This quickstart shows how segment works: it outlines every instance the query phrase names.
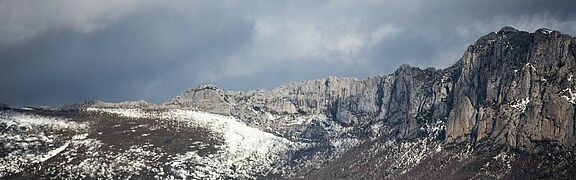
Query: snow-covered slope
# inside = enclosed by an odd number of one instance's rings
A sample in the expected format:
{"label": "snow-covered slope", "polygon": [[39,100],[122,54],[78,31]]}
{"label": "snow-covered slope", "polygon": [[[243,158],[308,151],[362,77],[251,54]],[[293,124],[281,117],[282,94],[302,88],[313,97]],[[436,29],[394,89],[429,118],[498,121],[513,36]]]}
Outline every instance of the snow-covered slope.
{"label": "snow-covered slope", "polygon": [[151,119],[158,118],[169,121],[171,120],[179,122],[179,126],[200,127],[208,129],[213,133],[222,137],[224,141],[224,145],[220,147],[217,153],[206,156],[202,156],[194,151],[185,152],[177,155],[169,165],[176,175],[182,177],[205,178],[221,178],[225,177],[238,178],[252,177],[258,175],[272,173],[277,173],[288,160],[290,154],[307,146],[307,144],[299,142],[293,142],[288,140],[246,125],[235,118],[202,112],[175,109],[163,111],[144,111],[137,109],[117,109],[95,108],[87,108],[88,111],[96,112],[111,113],[126,117]]}
{"label": "snow-covered slope", "polygon": [[68,147],[70,139],[66,134],[74,134],[86,131],[88,126],[84,123],[79,123],[68,121],[67,119],[46,117],[26,114],[10,111],[0,111],[0,177],[4,176],[8,174],[21,172],[28,166],[46,161],[62,152]]}
{"label": "snow-covered slope", "polygon": [[104,108],[90,108],[85,111],[68,119],[10,111],[0,111],[0,153],[0,177],[56,178],[119,177],[129,178],[154,177],[159,179],[190,178],[196,179],[251,178],[284,174],[286,165],[296,151],[306,148],[311,143],[294,142],[246,125],[234,118],[202,112],[183,110],[146,111],[138,109]]}
{"label": "snow-covered slope", "polygon": [[303,168],[316,168],[362,142],[355,137],[339,137],[353,128],[343,127],[325,117],[317,116],[304,116],[296,118],[304,122],[322,124],[318,128],[328,136],[328,141],[314,142],[304,139],[291,140],[249,125],[233,117],[189,110],[169,109],[161,109],[87,108],[80,112],[70,111],[0,111],[0,132],[1,152],[0,177],[9,178],[106,178],[120,177],[125,178],[145,178],[171,179],[176,178],[213,179],[232,178],[249,179],[261,177],[290,177]]}

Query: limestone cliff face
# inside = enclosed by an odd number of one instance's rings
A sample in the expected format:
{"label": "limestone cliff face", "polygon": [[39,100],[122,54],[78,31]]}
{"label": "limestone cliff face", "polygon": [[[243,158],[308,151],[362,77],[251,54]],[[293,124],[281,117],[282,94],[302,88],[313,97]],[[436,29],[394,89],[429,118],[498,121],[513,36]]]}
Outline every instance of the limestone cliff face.
{"label": "limestone cliff face", "polygon": [[274,130],[282,134],[294,129],[291,125],[281,122],[309,115],[323,115],[345,126],[361,128],[380,122],[393,130],[381,133],[403,139],[416,138],[432,122],[442,122],[446,124],[446,129],[441,138],[445,143],[470,142],[477,145],[492,144],[503,144],[521,148],[532,148],[535,143],[544,141],[557,143],[569,147],[575,146],[575,118],[576,88],[573,76],[576,66],[576,39],[556,31],[541,29],[533,33],[522,32],[508,26],[481,38],[473,45],[469,46],[461,59],[451,67],[439,70],[431,68],[423,69],[403,65],[394,74],[372,77],[362,80],[351,78],[331,78],[292,83],[278,87],[270,91],[234,91],[226,92],[215,86],[204,86],[190,90],[162,106],[193,109],[235,116],[255,126]]}
{"label": "limestone cliff face", "polygon": [[451,111],[447,123],[447,142],[466,140],[477,142],[489,141],[528,149],[539,141],[550,141],[573,147],[575,142],[574,131],[574,97],[572,93],[575,85],[572,79],[576,65],[575,56],[575,39],[568,35],[545,29],[538,30],[534,33],[528,33],[509,28],[504,28],[497,33],[491,33],[478,40],[475,45],[470,46],[460,61],[461,76],[454,82],[454,107]]}

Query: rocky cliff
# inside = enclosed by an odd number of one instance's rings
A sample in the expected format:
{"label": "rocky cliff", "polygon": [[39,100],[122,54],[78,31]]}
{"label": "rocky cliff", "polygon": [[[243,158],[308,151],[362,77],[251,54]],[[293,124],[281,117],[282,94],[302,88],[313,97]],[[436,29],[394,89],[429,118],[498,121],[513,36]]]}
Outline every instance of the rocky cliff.
{"label": "rocky cliff", "polygon": [[574,128],[574,97],[573,90],[575,85],[572,79],[576,65],[576,39],[562,33],[545,29],[540,29],[533,33],[522,32],[512,28],[506,27],[496,33],[491,33],[479,39],[474,45],[470,46],[458,64],[460,70],[458,78],[454,80],[452,93],[453,97],[452,108],[447,120],[447,142],[464,141],[481,142],[490,142],[509,145],[517,148],[531,149],[536,142],[547,141],[561,144],[567,147],[574,147],[575,143]]}
{"label": "rocky cliff", "polygon": [[253,125],[287,134],[289,128],[280,125],[279,121],[289,121],[298,117],[317,114],[324,115],[344,126],[360,128],[376,123],[382,123],[391,128],[391,132],[382,132],[400,139],[408,139],[418,137],[431,122],[442,122],[446,124],[445,132],[441,136],[445,143],[471,142],[478,146],[485,144],[503,144],[515,147],[529,149],[537,142],[553,142],[571,148],[575,145],[575,109],[576,97],[573,76],[576,65],[576,40],[571,36],[547,29],[540,29],[533,33],[520,31],[510,27],[505,27],[482,37],[473,45],[469,46],[462,58],[451,67],[438,70],[433,68],[421,69],[407,65],[402,66],[392,74],[359,80],[355,78],[339,78],[335,77],[287,84],[268,91],[225,91],[215,86],[205,85],[188,91],[162,106],[199,110],[237,117]]}

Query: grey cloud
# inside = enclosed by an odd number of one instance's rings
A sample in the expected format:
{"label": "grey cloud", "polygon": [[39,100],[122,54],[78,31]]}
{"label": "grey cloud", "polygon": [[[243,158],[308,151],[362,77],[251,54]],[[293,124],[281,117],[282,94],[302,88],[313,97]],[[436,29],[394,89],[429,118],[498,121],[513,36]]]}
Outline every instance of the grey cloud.
{"label": "grey cloud", "polygon": [[213,83],[228,89],[250,89],[269,88],[291,81],[333,76],[353,76],[362,77],[391,73],[401,64],[407,63],[422,67],[431,66],[441,68],[451,65],[460,57],[467,45],[472,43],[479,37],[508,24],[529,32],[543,26],[576,35],[576,13],[570,9],[576,5],[572,0],[547,1],[543,0],[487,0],[483,1],[461,0],[354,1],[350,0],[316,1],[165,1],[139,0],[105,1],[95,4],[66,0],[43,2],[20,0],[0,2],[0,102],[19,105],[55,105],[93,99],[116,101],[143,99],[155,102],[165,101],[185,90],[203,83]]}
{"label": "grey cloud", "polygon": [[105,28],[107,24],[119,18],[132,9],[136,4],[138,0],[111,0],[89,1],[61,0],[46,1],[12,0],[0,1],[0,21],[2,24],[0,27],[0,46],[22,43],[46,32],[61,29],[72,30],[76,32],[87,33]]}

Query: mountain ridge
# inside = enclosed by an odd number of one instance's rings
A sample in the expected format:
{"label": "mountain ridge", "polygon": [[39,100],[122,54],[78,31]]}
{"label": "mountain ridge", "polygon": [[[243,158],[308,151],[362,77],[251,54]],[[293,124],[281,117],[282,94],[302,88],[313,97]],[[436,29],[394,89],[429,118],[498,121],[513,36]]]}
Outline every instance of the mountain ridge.
{"label": "mountain ridge", "polygon": [[[540,120],[540,124],[549,124],[550,118],[545,118],[542,112],[534,112],[535,98],[545,103],[542,98],[557,98],[562,110],[575,111],[560,97],[574,97],[570,85],[558,78],[572,72],[576,66],[574,59],[576,52],[576,40],[571,36],[560,32],[542,28],[530,33],[507,26],[483,36],[467,48],[462,58],[451,66],[443,69],[427,68],[423,69],[406,64],[399,67],[394,73],[380,76],[372,76],[362,80],[352,77],[333,77],[289,83],[275,87],[271,90],[247,91],[226,91],[214,85],[201,85],[197,88],[190,89],[172,100],[153,107],[158,108],[180,108],[204,111],[224,115],[229,115],[264,125],[269,119],[263,114],[288,115],[323,114],[346,126],[361,126],[379,121],[399,125],[396,136],[400,138],[413,137],[418,134],[420,121],[433,119],[447,122],[446,143],[466,141],[475,142],[488,138],[497,143],[502,143],[514,146],[530,148],[530,141],[549,140],[557,141],[571,148],[575,145],[574,130],[570,128],[542,130],[536,130],[529,128],[523,130],[531,133],[519,135],[507,130],[503,131],[504,126],[521,123],[517,121],[499,125],[491,114],[524,118],[530,113]],[[546,89],[547,85],[543,86],[536,81],[553,84],[554,92],[543,97],[531,92],[533,88]],[[551,123],[562,124],[567,127],[574,123],[568,120]],[[504,86],[511,84],[521,87],[516,93],[513,88]],[[574,113],[553,116],[558,119],[562,116],[574,117]],[[503,133],[519,137],[507,138],[497,134]],[[565,96],[553,97],[555,93],[565,93]],[[521,113],[510,111],[522,107]],[[487,86],[497,87],[500,91],[495,91]],[[558,90],[559,86],[564,86],[564,91]],[[544,56],[555,53],[555,57]],[[535,68],[548,68],[543,71]],[[105,106],[96,104],[91,106]],[[499,107],[489,108],[494,105]],[[260,126],[264,129],[269,127]]]}
{"label": "mountain ridge", "polygon": [[201,179],[305,179],[515,179],[538,178],[570,179],[576,176],[576,83],[572,77],[576,72],[576,38],[546,28],[530,33],[505,26],[498,31],[483,36],[467,48],[460,59],[451,66],[443,69],[414,67],[404,64],[390,74],[362,79],[331,77],[320,79],[288,83],[269,90],[239,91],[228,91],[213,85],[202,85],[188,90],[171,100],[161,104],[133,101],[114,103],[91,101],[54,108],[19,108],[0,111],[0,133],[3,152],[11,152],[0,160],[0,175],[9,178],[95,178],[108,177],[173,179],[177,177]]}

